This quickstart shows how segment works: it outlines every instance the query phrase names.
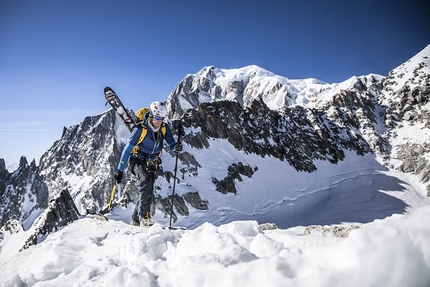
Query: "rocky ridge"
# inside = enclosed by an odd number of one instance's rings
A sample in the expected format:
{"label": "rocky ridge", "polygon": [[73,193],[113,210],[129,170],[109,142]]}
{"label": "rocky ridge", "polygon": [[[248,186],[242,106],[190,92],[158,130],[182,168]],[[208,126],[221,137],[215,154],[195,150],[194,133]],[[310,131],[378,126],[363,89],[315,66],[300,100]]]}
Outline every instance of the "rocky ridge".
{"label": "rocky ridge", "polygon": [[[406,62],[390,72],[383,82],[384,88],[384,92],[380,98],[379,104],[386,107],[386,112],[385,125],[389,130],[388,134],[392,142],[395,142],[390,153],[391,160],[389,165],[406,173],[411,173],[416,174],[421,182],[428,183],[430,180],[430,167],[429,162],[430,158],[429,139],[430,116],[430,47],[429,45],[425,49]],[[430,196],[430,185],[427,185],[428,196]],[[420,137],[413,136],[417,134],[424,135]]]}

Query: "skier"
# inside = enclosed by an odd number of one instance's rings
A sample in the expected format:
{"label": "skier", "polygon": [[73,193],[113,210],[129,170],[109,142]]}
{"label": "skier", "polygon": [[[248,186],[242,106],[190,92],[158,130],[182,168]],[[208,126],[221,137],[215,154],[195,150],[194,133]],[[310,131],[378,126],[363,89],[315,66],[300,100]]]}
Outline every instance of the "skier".
{"label": "skier", "polygon": [[174,140],[170,127],[164,121],[167,114],[167,109],[164,103],[157,101],[150,104],[149,110],[144,116],[142,122],[134,127],[130,138],[123,151],[115,177],[117,183],[121,183],[123,176],[123,172],[129,158],[132,172],[139,180],[139,196],[132,217],[132,225],[140,226],[144,227],[153,225],[150,208],[153,197],[153,187],[161,161],[160,157],[163,146],[164,139],[172,150],[177,153],[182,150],[182,144]]}

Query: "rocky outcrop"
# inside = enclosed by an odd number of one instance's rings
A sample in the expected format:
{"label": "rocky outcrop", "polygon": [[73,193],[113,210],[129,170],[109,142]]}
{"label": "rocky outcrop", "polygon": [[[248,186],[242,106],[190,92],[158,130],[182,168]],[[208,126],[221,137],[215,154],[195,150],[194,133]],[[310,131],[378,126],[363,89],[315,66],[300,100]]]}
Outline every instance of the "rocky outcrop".
{"label": "rocky outcrop", "polygon": [[250,178],[258,168],[253,169],[249,165],[245,166],[240,161],[239,163],[235,163],[229,166],[227,170],[228,170],[228,174],[224,179],[219,180],[213,176],[212,181],[216,185],[216,190],[224,194],[231,193],[237,194],[237,191],[234,182],[236,180],[243,182],[241,175],[244,175]]}
{"label": "rocky outcrop", "polygon": [[184,194],[183,197],[187,203],[188,202],[193,208],[200,210],[208,210],[208,206],[209,202],[205,200],[204,199],[203,201],[198,192],[191,192]]}
{"label": "rocky outcrop", "polygon": [[6,165],[4,159],[2,158],[0,158],[0,179],[5,180],[8,178],[9,174],[8,170],[6,169]]}
{"label": "rocky outcrop", "polygon": [[81,124],[73,126],[65,130],[61,139],[54,144],[42,157],[39,166],[40,174],[48,188],[50,198],[55,198],[59,192],[65,189],[69,190],[71,194],[76,195],[79,199],[79,204],[83,213],[94,213],[100,210],[105,203],[109,201],[110,192],[114,183],[113,179],[122,149],[124,144],[118,141],[116,134],[117,119],[114,110],[109,110],[108,112],[95,116],[86,118]]}
{"label": "rocky outcrop", "polygon": [[[402,145],[397,146],[397,154],[398,158],[402,160],[402,164],[400,166],[400,171],[407,173],[412,173],[417,174],[418,178],[421,182],[430,182],[430,167],[429,162],[424,156],[430,149],[430,144],[426,143],[420,144],[407,143]],[[427,185],[427,195],[430,196],[430,185]]]}
{"label": "rocky outcrop", "polygon": [[356,229],[359,229],[360,227],[356,225],[346,226],[330,226],[332,227],[317,225],[312,225],[305,228],[303,235],[307,236],[312,235],[319,235],[332,237],[332,236],[345,238],[349,236],[350,232]]}
{"label": "rocky outcrop", "polygon": [[[78,219],[80,215],[76,207],[70,194],[67,190],[62,190],[55,199],[52,199],[42,213],[36,220],[31,228],[29,229],[30,235],[27,240],[20,242],[18,241],[14,244],[23,244],[20,251],[24,250],[43,241],[49,234],[58,231],[72,222]],[[4,224],[0,230],[0,252],[2,248],[2,241],[6,232],[10,234],[17,233],[25,231],[22,224],[18,219],[10,219]]]}
{"label": "rocky outcrop", "polygon": [[428,166],[428,160],[430,153],[428,138],[414,135],[420,133],[426,134],[426,130],[430,129],[430,112],[429,108],[430,100],[430,45],[428,47],[406,62],[390,72],[383,82],[383,92],[379,100],[379,104],[386,109],[385,120],[385,124],[388,129],[387,136],[390,141],[394,143],[388,157],[387,163],[391,168],[395,168],[405,172],[416,174],[421,182],[427,183],[427,192],[430,197],[430,170]]}
{"label": "rocky outcrop", "polygon": [[[239,103],[230,101],[219,101],[211,103],[204,103],[200,105],[198,110],[189,110],[183,117],[184,126],[192,131],[184,136],[183,140],[189,145],[199,149],[209,146],[208,138],[216,138],[227,139],[236,149],[263,156],[271,156],[287,161],[299,171],[313,172],[316,168],[313,162],[317,160],[327,160],[335,164],[344,158],[343,149],[355,150],[359,155],[372,151],[364,138],[350,129],[358,120],[354,117],[346,115],[341,109],[337,110],[339,116],[332,120],[323,112],[298,106],[287,108],[280,112],[276,112],[269,109],[262,100],[255,100],[248,109],[243,109]],[[346,128],[339,128],[339,122]]]}
{"label": "rocky outcrop", "polygon": [[[13,219],[18,220],[23,223],[37,210],[41,210],[46,207],[48,200],[48,191],[43,181],[40,177],[34,159],[29,165],[25,157],[21,157],[18,169],[12,173],[8,173],[5,168],[1,169],[0,190],[0,226],[2,226],[8,221]],[[25,225],[30,226],[31,222]]]}
{"label": "rocky outcrop", "polygon": [[21,250],[27,249],[32,245],[34,245],[38,243],[46,237],[50,233],[55,232],[74,221],[78,219],[80,215],[75,205],[71,196],[67,189],[63,189],[56,198],[51,200],[48,206],[44,211],[42,215],[36,220],[33,227],[35,231],[27,240]]}
{"label": "rocky outcrop", "polygon": [[[189,210],[186,204],[185,205],[184,197],[183,197],[176,194],[174,195],[170,195],[168,196],[169,197],[163,198],[159,195],[155,197],[155,207],[159,210],[164,214],[164,217],[168,217],[172,216],[173,223],[174,222],[176,222],[178,218],[177,213],[183,216],[188,216],[189,214]],[[173,212],[172,209],[172,200],[173,202]]]}

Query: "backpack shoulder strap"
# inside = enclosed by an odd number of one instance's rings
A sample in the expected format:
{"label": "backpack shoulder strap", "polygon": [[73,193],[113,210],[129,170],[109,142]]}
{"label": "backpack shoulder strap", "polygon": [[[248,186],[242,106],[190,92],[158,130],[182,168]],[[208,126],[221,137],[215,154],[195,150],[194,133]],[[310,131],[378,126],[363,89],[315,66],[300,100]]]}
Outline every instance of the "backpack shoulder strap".
{"label": "backpack shoulder strap", "polygon": [[163,122],[162,125],[161,131],[164,137],[166,135],[166,131],[167,127],[166,129],[166,123]]}
{"label": "backpack shoulder strap", "polygon": [[147,130],[146,126],[142,123],[141,122],[142,130],[142,131],[140,136],[137,142],[137,144],[138,146],[141,142],[142,144],[142,142],[146,136],[148,131]]}
{"label": "backpack shoulder strap", "polygon": [[140,124],[142,129],[141,134],[138,140],[136,145],[134,147],[132,151],[133,154],[137,156],[138,156],[140,148],[139,149],[139,144],[143,141],[146,136],[147,132],[147,129],[143,123],[142,121]]}

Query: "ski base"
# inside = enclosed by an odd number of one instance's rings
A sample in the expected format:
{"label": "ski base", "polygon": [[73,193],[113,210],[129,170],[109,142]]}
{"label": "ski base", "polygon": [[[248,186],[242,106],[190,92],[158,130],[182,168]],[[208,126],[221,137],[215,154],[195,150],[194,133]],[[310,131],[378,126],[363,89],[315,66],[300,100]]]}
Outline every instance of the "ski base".
{"label": "ski base", "polygon": [[126,108],[125,107],[115,92],[109,87],[105,87],[104,90],[105,99],[116,112],[122,119],[130,131],[131,131],[136,124],[136,119],[133,117],[134,113]]}

